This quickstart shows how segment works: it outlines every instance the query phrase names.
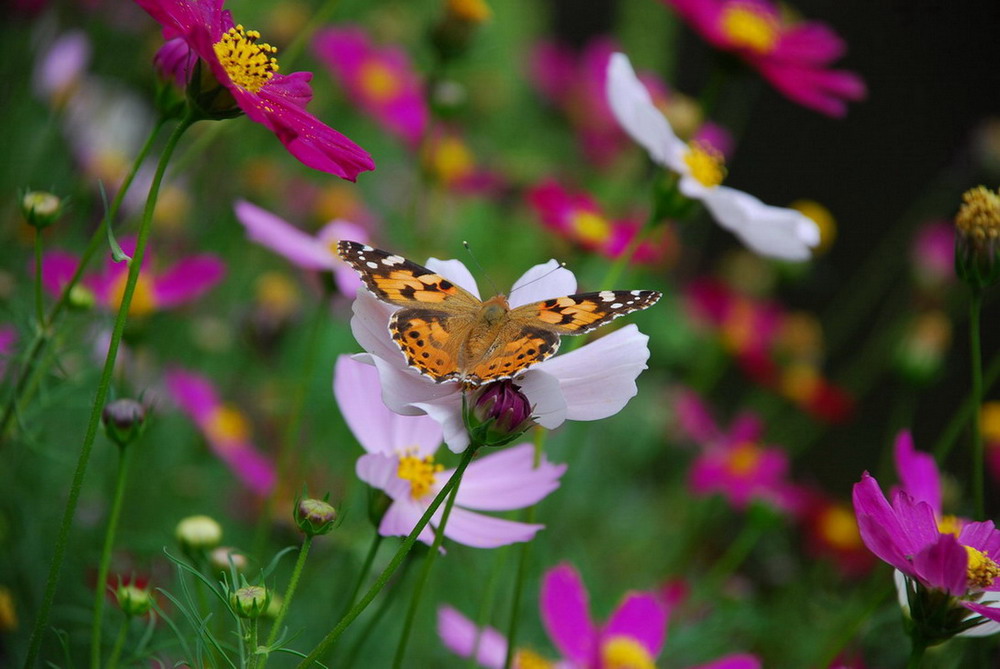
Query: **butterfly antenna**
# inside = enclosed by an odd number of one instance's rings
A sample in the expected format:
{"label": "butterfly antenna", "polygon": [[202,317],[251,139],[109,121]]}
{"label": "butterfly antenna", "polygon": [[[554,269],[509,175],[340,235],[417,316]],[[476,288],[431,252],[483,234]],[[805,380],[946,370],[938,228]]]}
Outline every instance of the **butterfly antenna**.
{"label": "butterfly antenna", "polygon": [[523,288],[532,284],[536,282],[544,279],[560,269],[564,269],[566,266],[566,262],[559,262],[557,267],[553,268],[544,274],[530,281],[516,287],[511,291],[511,295],[515,290]]}
{"label": "butterfly antenna", "polygon": [[494,294],[499,295],[500,291],[495,283],[478,260],[478,259],[472,251],[471,247],[468,241],[463,240],[462,244],[466,250],[481,276],[484,276],[491,286]]}

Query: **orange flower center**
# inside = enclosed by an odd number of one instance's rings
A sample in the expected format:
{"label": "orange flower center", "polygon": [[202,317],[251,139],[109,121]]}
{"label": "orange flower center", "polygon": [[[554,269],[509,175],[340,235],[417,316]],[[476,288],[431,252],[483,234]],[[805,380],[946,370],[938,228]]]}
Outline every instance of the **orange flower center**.
{"label": "orange flower center", "polygon": [[435,482],[435,475],[443,470],[443,465],[435,463],[433,456],[429,455],[422,458],[415,455],[415,449],[411,449],[400,457],[397,472],[398,477],[411,483],[411,497],[416,501],[426,495]]}
{"label": "orange flower center", "polygon": [[763,456],[763,450],[755,444],[750,442],[746,442],[737,446],[728,454],[727,463],[727,469],[733,475],[739,477],[744,477],[754,472],[758,467]]}
{"label": "orange flower center", "polygon": [[387,102],[395,97],[401,88],[400,82],[394,71],[384,64],[376,60],[369,60],[361,66],[359,76],[362,88],[369,97],[376,102],[381,103]]}
{"label": "orange flower center", "polygon": [[588,211],[576,211],[571,214],[570,222],[573,230],[579,238],[587,242],[598,243],[606,241],[609,236],[611,231],[611,227],[607,220],[598,214]]}
{"label": "orange flower center", "polygon": [[690,176],[707,188],[713,188],[721,184],[727,174],[722,154],[711,146],[702,142],[694,141],[688,144],[688,149],[683,159],[689,171]]}
{"label": "orange flower center", "polygon": [[841,506],[837,505],[828,507],[821,512],[818,518],[818,527],[820,534],[829,545],[839,550],[852,550],[860,548],[862,543],[855,516],[852,512]]}
{"label": "orange flower center", "polygon": [[516,652],[513,666],[517,669],[552,669],[554,664],[533,651],[526,649],[521,649]]}
{"label": "orange flower center", "polygon": [[259,32],[254,30],[246,31],[241,24],[229,29],[213,47],[216,56],[234,84],[253,93],[257,93],[273,76],[279,69],[277,61],[273,56],[278,49],[266,43],[256,42],[261,36]]}
{"label": "orange flower center", "polygon": [[778,18],[764,8],[753,3],[732,2],[724,8],[721,19],[721,27],[723,31],[734,46],[744,48],[762,54],[772,51],[780,35],[780,24]]}
{"label": "orange flower center", "polygon": [[218,442],[241,442],[249,439],[250,431],[248,422],[244,415],[237,409],[229,405],[219,405],[212,412],[205,427],[206,432],[211,440]]}
{"label": "orange flower center", "polygon": [[631,637],[623,636],[614,636],[604,642],[601,647],[602,668],[607,669],[654,669],[655,665],[653,659],[646,648]]}

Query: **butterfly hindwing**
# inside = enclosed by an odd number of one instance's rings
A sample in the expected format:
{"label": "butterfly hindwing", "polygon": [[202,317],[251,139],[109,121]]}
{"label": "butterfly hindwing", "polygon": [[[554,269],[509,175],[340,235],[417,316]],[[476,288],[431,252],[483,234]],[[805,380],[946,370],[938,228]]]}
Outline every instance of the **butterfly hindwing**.
{"label": "butterfly hindwing", "polygon": [[389,324],[392,339],[403,353],[409,365],[439,383],[460,377],[460,344],[466,338],[469,327],[469,323],[461,324],[462,319],[443,312],[420,308],[404,308],[392,314]]}
{"label": "butterfly hindwing", "polygon": [[576,335],[588,333],[623,315],[650,307],[660,299],[661,293],[657,291],[640,290],[628,291],[606,291],[576,294],[563,297],[553,298],[536,303],[519,307],[511,312],[511,318],[520,323],[533,323],[562,335]]}

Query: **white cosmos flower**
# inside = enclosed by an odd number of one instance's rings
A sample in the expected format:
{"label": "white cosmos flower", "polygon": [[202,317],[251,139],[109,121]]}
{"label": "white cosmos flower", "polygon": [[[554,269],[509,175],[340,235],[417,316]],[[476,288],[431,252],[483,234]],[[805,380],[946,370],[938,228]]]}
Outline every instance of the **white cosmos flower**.
{"label": "white cosmos flower", "polygon": [[[639,332],[635,325],[628,325],[571,352],[550,358],[526,370],[513,381],[530,403],[534,420],[545,428],[554,429],[567,420],[597,420],[616,414],[637,392],[635,380],[646,365],[649,355],[647,336]],[[470,444],[462,413],[462,385],[455,382],[437,383],[407,365],[406,359],[391,338],[388,326],[390,315],[399,308],[379,301],[368,290],[360,289],[354,304],[351,325],[355,338],[367,353],[356,358],[376,366],[381,384],[383,401],[392,411],[406,415],[428,414],[442,426],[447,445],[453,452],[462,452]],[[576,293],[576,276],[553,260],[534,266],[516,281],[509,295],[510,308]],[[479,297],[478,288],[468,269],[458,260],[443,261],[431,258],[426,267]]]}
{"label": "white cosmos flower", "polygon": [[627,56],[616,52],[610,59],[607,72],[607,94],[610,107],[623,130],[647,151],[654,162],[680,175],[679,189],[687,197],[701,201],[720,225],[738,236],[749,248],[762,255],[788,260],[804,260],[810,258],[810,249],[820,242],[819,228],[812,220],[795,210],[767,205],[752,195],[720,185],[725,174],[721,154],[710,147],[697,142],[685,143],[674,133],[668,121],[654,104],[648,90],[636,75]]}

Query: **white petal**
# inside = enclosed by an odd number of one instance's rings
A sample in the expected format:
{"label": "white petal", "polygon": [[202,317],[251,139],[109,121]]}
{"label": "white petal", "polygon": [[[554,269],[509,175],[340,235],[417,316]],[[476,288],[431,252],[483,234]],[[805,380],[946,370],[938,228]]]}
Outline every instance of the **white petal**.
{"label": "white petal", "polygon": [[325,243],[293,226],[274,214],[246,201],[238,200],[234,206],[236,217],[244,226],[250,239],[276,252],[302,267],[310,269],[332,269],[338,261],[334,253]]}
{"label": "white petal", "polygon": [[532,443],[525,443],[494,452],[471,463],[466,471],[456,497],[456,504],[466,508],[484,511],[503,511],[523,508],[537,503],[559,486],[559,479],[566,469],[566,465],[556,465],[543,458],[538,467],[534,467],[535,449]]}
{"label": "white petal", "polygon": [[720,186],[709,191],[702,200],[718,223],[735,234],[750,248],[761,255],[788,260],[807,260],[810,256],[810,248],[819,242],[819,229],[812,220],[795,210],[767,205],[752,195],[731,188]]}
{"label": "white petal", "polygon": [[[401,498],[391,505],[380,522],[379,533],[384,536],[406,536],[411,532],[425,511],[425,507],[420,505],[407,496],[405,499]],[[428,545],[433,544],[434,534],[429,523],[423,529],[418,536],[418,540]]]}
{"label": "white petal", "polygon": [[368,233],[364,227],[348,221],[340,219],[334,219],[318,231],[316,238],[333,250],[336,243],[342,240],[347,240],[365,243],[368,241]]}
{"label": "white petal", "polygon": [[481,297],[475,280],[463,263],[457,260],[441,260],[432,257],[426,262],[426,267],[432,271],[446,278],[453,283],[458,285],[470,292],[477,297]]}
{"label": "white petal", "polygon": [[557,378],[567,406],[566,418],[572,420],[595,420],[605,418],[618,412],[637,392],[635,380],[641,371],[645,369],[649,355],[648,336],[642,334],[635,325],[629,325],[567,354],[554,357],[536,366],[534,370],[542,371]]}
{"label": "white petal", "polygon": [[527,371],[517,382],[521,391],[529,401],[532,407],[532,416],[538,424],[548,429],[554,429],[563,423],[567,417],[567,403],[559,379],[543,370],[539,365]]}
{"label": "white petal", "polygon": [[483,548],[493,548],[517,542],[530,541],[539,530],[543,529],[544,525],[523,523],[494,517],[459,508],[455,506],[452,510],[445,528],[445,537],[468,546]]}
{"label": "white petal", "polygon": [[574,294],[577,289],[577,282],[573,273],[560,265],[558,261],[551,259],[546,263],[535,265],[522,275],[514,284],[508,296],[511,308],[533,303],[552,298]]}
{"label": "white petal", "polygon": [[359,479],[371,486],[383,491],[394,500],[404,500],[410,498],[410,487],[409,483],[398,477],[399,460],[394,456],[390,456],[383,454],[370,453],[362,456],[356,461],[356,473]]}
{"label": "white petal", "polygon": [[351,330],[356,340],[363,349],[374,356],[395,362],[405,367],[405,358],[402,353],[392,340],[388,330],[388,324],[390,316],[397,308],[379,301],[368,290],[360,290],[357,295],[352,306],[353,315],[351,321]]}
{"label": "white petal", "polygon": [[449,395],[444,395],[433,400],[413,403],[413,407],[425,413],[440,424],[443,431],[443,437],[446,444],[451,451],[458,453],[465,451],[469,444],[469,437],[465,427],[462,412],[461,394],[457,384],[440,384],[455,390]]}
{"label": "white petal", "polygon": [[676,171],[681,169],[684,165],[677,162],[678,148],[685,144],[676,136],[667,120],[654,104],[647,89],[637,77],[627,56],[621,53],[614,53],[609,61],[607,73],[607,92],[608,102],[614,115],[622,129],[647,150],[652,160],[661,165],[667,166]]}

